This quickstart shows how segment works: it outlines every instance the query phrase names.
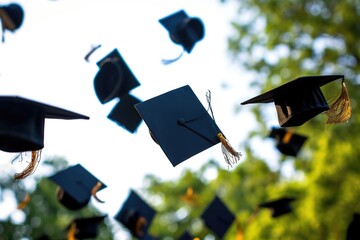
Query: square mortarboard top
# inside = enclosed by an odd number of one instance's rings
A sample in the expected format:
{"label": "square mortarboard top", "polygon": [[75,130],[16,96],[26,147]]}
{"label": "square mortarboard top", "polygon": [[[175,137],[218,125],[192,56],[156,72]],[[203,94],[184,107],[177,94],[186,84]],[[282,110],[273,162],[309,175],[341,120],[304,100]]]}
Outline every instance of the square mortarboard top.
{"label": "square mortarboard top", "polygon": [[99,100],[102,104],[106,103],[117,97],[121,98],[124,95],[129,93],[133,89],[141,85],[140,84],[122,57],[117,49],[114,50],[104,57],[104,58],[97,62],[97,64],[100,68],[94,79],[94,86],[95,92]]}
{"label": "square mortarboard top", "polygon": [[344,75],[325,75],[323,76],[308,76],[300,77],[294,80],[284,84],[276,88],[241,103],[243,105],[253,103],[265,103],[274,102],[277,113],[280,126],[285,127],[300,126],[322,112],[329,110],[329,107],[320,87],[332,81],[339,79],[344,79]]}
{"label": "square mortarboard top", "polygon": [[96,238],[98,234],[99,226],[107,215],[103,215],[103,216],[90,217],[86,218],[78,218],[73,220],[71,224],[67,227],[69,233],[73,234],[74,239],[83,239]]}
{"label": "square mortarboard top", "polygon": [[156,213],[154,209],[150,206],[133,190],[131,190],[129,195],[127,199],[126,199],[118,213],[116,214],[115,219],[125,226],[131,233],[135,237],[142,238],[146,236],[149,227]]}
{"label": "square mortarboard top", "polygon": [[123,95],[119,102],[117,103],[108,116],[108,118],[129,131],[129,132],[134,133],[140,124],[142,120],[142,119],[136,110],[134,106],[136,104],[141,102],[140,100],[133,96],[129,94],[125,94],[127,95]]}
{"label": "square mortarboard top", "polygon": [[296,157],[299,151],[307,139],[307,137],[303,135],[295,133],[289,129],[273,127],[269,136],[271,138],[275,138],[277,142],[277,149],[283,154]]}
{"label": "square mortarboard top", "polygon": [[23,9],[19,4],[15,3],[9,3],[11,4],[7,5],[0,6],[0,17],[2,24],[3,28],[9,30],[9,31],[13,31],[19,28],[22,24],[24,17],[24,13]]}
{"label": "square mortarboard top", "polygon": [[190,53],[197,42],[203,38],[205,34],[204,25],[200,18],[194,17],[189,17],[184,10],[180,10],[170,15],[159,20],[159,21],[166,29],[169,33],[171,38],[174,43],[182,45],[185,50]]}
{"label": "square mortarboard top", "polygon": [[291,207],[290,203],[296,199],[294,198],[287,197],[283,197],[281,198],[263,203],[259,205],[259,207],[272,209],[271,210],[272,212],[272,217],[275,218],[283,215],[288,213],[292,211],[292,207]]}
{"label": "square mortarboard top", "polygon": [[360,239],[360,214],[358,213],[354,213],[353,216],[352,220],[349,224],[346,233],[346,240],[356,240]]}
{"label": "square mortarboard top", "polygon": [[0,110],[2,114],[0,118],[0,149],[7,152],[19,152],[41,150],[44,146],[44,134],[45,118],[52,119],[89,119],[89,117],[80,114],[56,107],[17,96],[0,96]]}
{"label": "square mortarboard top", "polygon": [[100,181],[80,164],[76,164],[76,165],[68,167],[68,168],[60,171],[49,177],[49,179],[59,185],[64,192],[64,196],[59,200],[63,205],[69,209],[73,210],[77,210],[82,208],[86,206],[90,200],[90,198],[93,194],[92,192],[94,188],[100,183],[102,184],[98,190],[99,191],[107,187],[104,183]]}
{"label": "square mortarboard top", "polygon": [[215,196],[215,197],[202,214],[201,217],[204,221],[207,227],[213,231],[219,239],[223,239],[223,237],[235,219],[235,217],[233,214],[221,200],[218,196]]}
{"label": "square mortarboard top", "polygon": [[160,146],[170,161],[173,166],[175,166],[189,158],[215,145],[220,142],[217,134],[221,132],[216,124],[189,86],[185,86],[175,89],[143,102],[135,105],[135,107],[148,127],[152,137]]}

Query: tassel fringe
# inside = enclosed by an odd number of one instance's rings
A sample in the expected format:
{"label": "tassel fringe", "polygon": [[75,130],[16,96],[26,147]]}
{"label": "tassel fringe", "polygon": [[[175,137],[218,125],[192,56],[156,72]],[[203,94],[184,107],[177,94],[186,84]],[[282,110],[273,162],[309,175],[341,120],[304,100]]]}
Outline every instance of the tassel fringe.
{"label": "tassel fringe", "polygon": [[28,203],[30,202],[31,198],[29,194],[26,194],[25,198],[18,204],[17,209],[21,210],[22,209],[27,206]]}
{"label": "tassel fringe", "polygon": [[32,151],[31,154],[31,160],[29,164],[23,171],[19,173],[15,173],[14,176],[14,180],[18,180],[23,179],[33,174],[35,171],[40,161],[41,155],[41,150],[37,151]]}
{"label": "tassel fringe", "polygon": [[225,159],[225,162],[231,167],[239,161],[242,155],[241,153],[236,151],[230,144],[228,140],[224,137],[222,133],[218,133],[217,137],[218,136],[221,142],[221,146],[223,155]]}
{"label": "tassel fringe", "polygon": [[340,96],[330,105],[329,110],[324,113],[327,115],[327,119],[326,124],[336,124],[348,121],[351,115],[351,109],[350,100],[346,86],[346,85],[343,79],[342,82],[342,90]]}
{"label": "tassel fringe", "polygon": [[105,202],[101,200],[97,197],[96,193],[100,190],[100,189],[102,185],[102,183],[98,181],[96,185],[92,188],[91,193],[92,195],[98,202],[103,203]]}
{"label": "tassel fringe", "polygon": [[142,227],[147,225],[147,220],[143,217],[141,216],[136,222],[135,231],[136,235],[140,237],[143,237],[144,233],[142,229]]}
{"label": "tassel fringe", "polygon": [[74,240],[76,239],[75,237],[76,231],[77,229],[76,224],[74,221],[71,225],[69,230],[67,236],[68,239],[66,240]]}

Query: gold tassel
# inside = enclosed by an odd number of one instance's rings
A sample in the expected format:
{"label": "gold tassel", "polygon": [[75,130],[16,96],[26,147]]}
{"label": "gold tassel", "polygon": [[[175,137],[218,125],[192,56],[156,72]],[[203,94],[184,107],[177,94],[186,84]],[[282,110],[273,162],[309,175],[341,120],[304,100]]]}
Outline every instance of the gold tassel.
{"label": "gold tassel", "polygon": [[243,230],[240,222],[235,223],[237,224],[237,227],[236,240],[243,240]]}
{"label": "gold tassel", "polygon": [[294,134],[290,131],[288,129],[282,139],[282,141],[284,144],[288,144],[290,141],[293,135]]}
{"label": "gold tassel", "polygon": [[351,115],[351,109],[350,100],[346,86],[344,79],[342,81],[342,88],[341,93],[337,100],[333,102],[330,106],[328,111],[325,112],[328,118],[326,122],[326,124],[336,124],[348,121]]}
{"label": "gold tassel", "polygon": [[196,205],[198,198],[198,196],[193,192],[193,188],[192,187],[188,187],[185,195],[180,197],[182,198],[181,199],[187,203],[193,205],[193,204]]}
{"label": "gold tassel", "polygon": [[14,180],[18,180],[23,179],[34,173],[37,167],[39,162],[40,162],[41,154],[41,150],[37,151],[32,151],[31,154],[31,161],[27,167],[21,172],[19,173],[15,173],[14,176]]}
{"label": "gold tassel", "polygon": [[68,240],[74,240],[76,239],[75,236],[77,229],[76,224],[74,221],[71,225],[67,235]]}
{"label": "gold tassel", "polygon": [[18,204],[17,209],[21,210],[22,209],[27,206],[28,203],[30,202],[31,198],[29,194],[26,194],[25,198]]}
{"label": "gold tassel", "polygon": [[98,181],[96,185],[92,188],[91,193],[92,195],[98,202],[103,203],[105,202],[101,200],[97,197],[96,193],[100,190],[100,189],[102,185],[102,183]]}
{"label": "gold tassel", "polygon": [[136,222],[135,230],[135,234],[140,237],[142,237],[144,234],[143,230],[142,232],[142,227],[147,225],[147,221],[142,215]]}
{"label": "gold tassel", "polygon": [[227,164],[232,167],[233,164],[237,163],[242,155],[241,153],[236,151],[230,144],[226,138],[224,137],[222,133],[218,133],[217,135],[219,138],[221,142],[221,146],[223,154],[224,157]]}

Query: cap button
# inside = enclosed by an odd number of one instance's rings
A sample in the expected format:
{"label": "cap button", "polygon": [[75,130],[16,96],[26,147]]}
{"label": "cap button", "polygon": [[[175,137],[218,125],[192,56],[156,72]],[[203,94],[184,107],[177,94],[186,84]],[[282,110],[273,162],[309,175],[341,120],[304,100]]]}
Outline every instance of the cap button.
{"label": "cap button", "polygon": [[181,118],[179,118],[178,121],[179,124],[184,125],[185,125],[185,119]]}

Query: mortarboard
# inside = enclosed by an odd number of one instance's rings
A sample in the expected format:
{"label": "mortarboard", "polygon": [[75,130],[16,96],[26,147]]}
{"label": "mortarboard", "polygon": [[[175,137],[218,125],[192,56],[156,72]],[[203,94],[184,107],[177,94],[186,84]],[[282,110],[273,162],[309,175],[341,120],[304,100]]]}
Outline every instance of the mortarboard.
{"label": "mortarboard", "polygon": [[183,233],[178,240],[193,240],[194,239],[187,231]]}
{"label": "mortarboard", "polygon": [[346,240],[356,240],[360,239],[360,215],[359,213],[355,213],[354,212],[352,221],[349,223],[346,234]]}
{"label": "mortarboard", "polygon": [[206,226],[214,232],[218,238],[223,239],[224,234],[226,233],[228,229],[234,221],[235,220],[235,216],[233,214],[221,200],[218,196],[215,196],[215,197],[202,214],[201,217],[204,221]]}
{"label": "mortarboard", "polygon": [[299,151],[304,143],[307,139],[307,137],[303,135],[297,134],[290,130],[285,128],[281,128],[273,127],[269,136],[271,138],[272,138],[276,139],[277,145],[277,149],[283,154],[296,157]]}
{"label": "mortarboard", "polygon": [[296,199],[294,198],[285,197],[281,198],[260,204],[259,207],[272,209],[271,210],[272,212],[272,217],[275,218],[288,213],[292,211],[292,207],[291,207],[290,203]]}
{"label": "mortarboard", "polygon": [[[192,90],[189,85],[175,89],[143,102],[135,105],[135,107],[144,121],[147,125],[154,141],[159,144],[163,151],[174,167],[182,162],[195,155],[221,142],[224,155],[226,162],[230,165],[237,162],[240,158],[241,154],[235,151],[229,144],[216,124],[214,120],[203,106]],[[208,101],[210,106],[210,96],[208,95]]]}
{"label": "mortarboard", "polygon": [[119,102],[117,103],[108,116],[109,119],[115,122],[119,125],[122,126],[132,133],[134,133],[140,124],[142,120],[142,119],[134,107],[134,105],[141,102],[140,100],[133,96],[128,94],[122,96]]}
{"label": "mortarboard", "polygon": [[124,60],[121,56],[117,49],[115,49],[107,55],[97,63],[100,68],[94,79],[94,86],[95,92],[99,100],[102,104],[106,103],[117,97],[121,98],[124,95],[129,93],[129,91],[139,86],[140,84]]}
{"label": "mortarboard", "polygon": [[116,214],[115,219],[125,226],[131,233],[135,237],[141,238],[141,239],[145,237],[148,229],[156,213],[154,209],[145,202],[135,191],[131,190],[129,195],[123,204],[123,205],[119,212]]}
{"label": "mortarboard", "polygon": [[203,38],[205,33],[204,26],[203,22],[199,18],[195,17],[189,17],[184,10],[180,10],[170,15],[159,20],[159,21],[166,29],[169,33],[171,39],[174,43],[179,44],[186,50],[186,52],[190,53],[197,42]]}
{"label": "mortarboard", "polygon": [[106,216],[105,214],[104,216],[100,216],[85,218],[80,218],[74,219],[67,229],[68,231],[68,239],[83,239],[96,238],[98,234],[99,226],[103,221]]}
{"label": "mortarboard", "polygon": [[107,187],[104,183],[99,180],[94,176],[80,164],[76,164],[76,165],[68,167],[69,168],[60,171],[49,177],[49,179],[56,183],[60,188],[57,195],[58,199],[63,206],[71,210],[78,210],[85,207],[89,202],[92,195],[97,201],[102,202],[97,198],[96,193],[101,190]]}
{"label": "mortarboard", "polygon": [[[350,101],[345,84],[343,75],[325,75],[323,76],[308,76],[300,77],[276,88],[241,103],[243,105],[253,103],[267,103],[274,102],[278,117],[278,120],[281,127],[286,127],[299,126],[321,113],[325,111],[328,117],[327,123],[333,124],[347,121],[350,117],[351,113]],[[338,79],[342,79],[342,89],[341,94],[338,99],[329,106],[320,88],[320,87]]]}

